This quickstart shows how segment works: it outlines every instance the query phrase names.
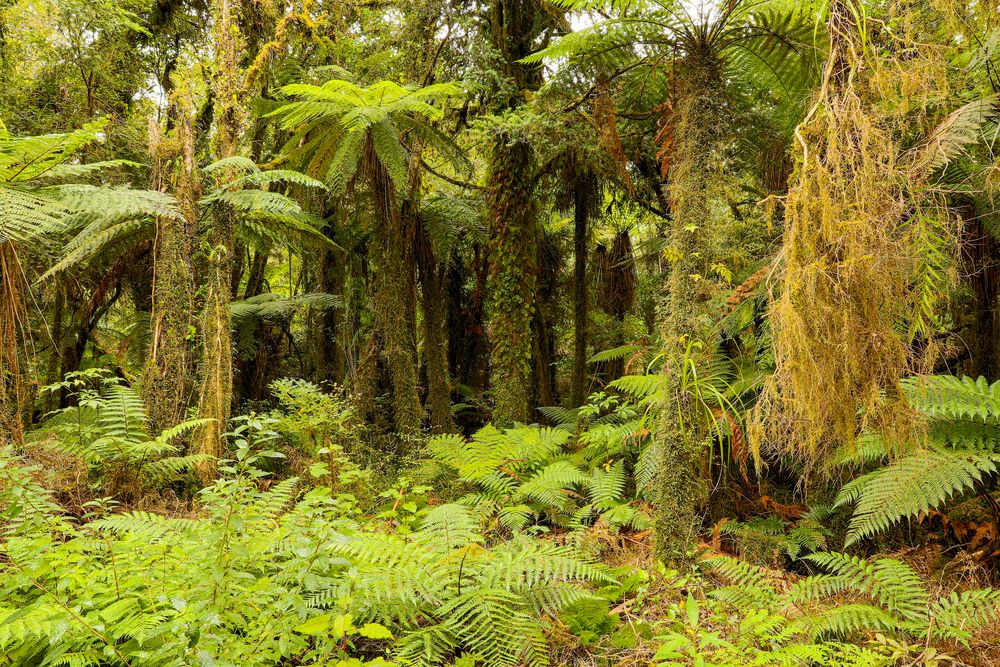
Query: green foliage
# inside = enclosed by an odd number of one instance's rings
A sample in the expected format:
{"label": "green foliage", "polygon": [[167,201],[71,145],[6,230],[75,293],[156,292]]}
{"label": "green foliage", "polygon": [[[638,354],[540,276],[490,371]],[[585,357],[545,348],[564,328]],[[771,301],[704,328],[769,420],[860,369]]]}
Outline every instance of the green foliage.
{"label": "green foliage", "polygon": [[[56,231],[70,235],[70,239],[63,247],[58,260],[47,270],[43,278],[48,278],[69,270],[106,266],[130,250],[152,240],[156,231],[155,218],[160,217],[181,217],[180,204],[171,196],[162,192],[78,185],[60,187],[59,191],[66,207],[74,214],[65,217]],[[284,183],[303,188],[323,188],[322,184],[302,174],[288,170],[263,171],[246,158],[231,158],[207,165],[202,172],[211,179],[209,190],[197,203],[206,222],[215,218],[211,213],[221,207],[236,213],[236,234],[243,242],[252,247],[270,247],[272,243],[287,244],[299,248],[329,247],[334,244],[319,231],[320,223],[289,196],[265,189],[271,185]]]}
{"label": "green foliage", "polygon": [[393,184],[401,193],[406,183],[407,155],[399,132],[410,131],[431,142],[436,148],[446,147],[447,153],[459,159],[446,138],[422,120],[440,118],[443,112],[431,102],[458,94],[459,89],[452,84],[437,84],[410,90],[390,81],[381,81],[365,88],[345,80],[333,79],[321,85],[295,84],[285,86],[281,91],[293,100],[270,114],[279,119],[283,128],[295,132],[284,151],[290,158],[302,161],[305,171],[320,178],[336,193],[342,192],[358,177],[365,154],[365,140],[370,139],[373,152],[386,170]]}
{"label": "green foliage", "polygon": [[[905,380],[903,387],[909,405],[930,420],[927,446],[913,446],[890,462],[847,483],[838,494],[837,505],[855,505],[846,540],[847,546],[882,532],[903,519],[918,516],[982,487],[987,478],[996,473],[999,461],[996,451],[1000,412],[1000,382],[991,385],[982,378],[976,379],[947,376],[926,376]],[[854,460],[865,460],[869,447],[855,453]],[[874,437],[870,442],[876,447],[881,443]],[[886,452],[883,444],[881,457]]]}
{"label": "green foliage", "polygon": [[[697,632],[695,641],[681,634],[669,635],[659,657],[679,658],[685,655],[702,654],[714,664],[793,664],[802,658],[818,665],[890,665],[905,657],[913,664],[931,664],[947,655],[934,646],[934,642],[967,642],[976,631],[990,626],[1000,613],[1000,591],[989,589],[956,592],[934,599],[916,572],[902,561],[886,558],[870,560],[839,553],[815,553],[804,558],[828,572],[800,579],[785,588],[772,572],[746,562],[725,556],[708,559],[706,563],[727,585],[712,591],[711,596],[741,614],[738,629],[725,638]],[[688,610],[691,626],[697,627],[704,614]],[[700,606],[690,598],[687,606]]]}
{"label": "green foliage", "polygon": [[649,520],[645,511],[630,502],[624,452],[592,451],[589,446],[573,453],[566,449],[571,435],[566,429],[526,427],[503,430],[488,426],[467,439],[459,435],[438,436],[429,440],[428,447],[435,462],[443,465],[448,475],[463,485],[472,485],[472,490],[460,498],[458,502],[477,509],[509,531],[538,530],[543,523],[564,527],[581,528],[598,519],[615,530],[623,528],[641,529],[648,526]]}
{"label": "green foliage", "polygon": [[1,460],[6,480],[0,491],[5,521],[0,543],[6,555],[0,590],[0,652],[15,664],[34,663],[180,665],[222,660],[226,664],[271,665],[288,660],[374,659],[373,666],[390,653],[407,665],[443,665],[463,653],[475,655],[487,666],[547,663],[541,619],[589,596],[582,583],[613,584],[609,570],[580,556],[571,548],[524,538],[486,548],[476,515],[466,507],[444,504],[424,513],[416,531],[383,532],[355,522],[355,500],[320,487],[303,493],[296,477],[259,489],[267,475],[258,467],[274,454],[256,428],[233,432],[236,458],[221,465],[222,478],[203,491],[199,512],[191,517],[169,517],[143,512],[110,513],[106,502],[91,520],[77,526],[61,518],[58,508],[9,451]]}
{"label": "green foliage", "polygon": [[206,463],[211,458],[203,454],[185,454],[175,443],[206,422],[202,419],[187,420],[154,436],[149,433],[145,408],[138,391],[99,370],[70,373],[64,381],[43,388],[43,393],[65,392],[77,404],[54,412],[32,436],[39,446],[51,448],[82,458],[90,468],[95,486],[101,488],[111,484],[117,489],[137,481],[140,490],[160,488],[190,472],[197,466]]}
{"label": "green foliage", "polygon": [[786,556],[790,559],[795,560],[811,552],[825,550],[830,531],[822,525],[822,520],[831,513],[825,508],[817,507],[812,509],[791,526],[776,516],[762,517],[753,517],[746,521],[725,521],[720,528],[720,533],[730,536],[735,540],[741,557],[762,564],[777,564],[780,557]]}

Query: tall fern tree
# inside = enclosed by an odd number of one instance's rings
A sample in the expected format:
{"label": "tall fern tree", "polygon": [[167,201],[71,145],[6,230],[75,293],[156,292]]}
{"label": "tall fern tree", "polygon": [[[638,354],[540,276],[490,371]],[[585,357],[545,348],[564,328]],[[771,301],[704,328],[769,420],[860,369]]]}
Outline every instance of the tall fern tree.
{"label": "tall fern tree", "polygon": [[[722,153],[728,139],[724,130],[737,120],[735,111],[746,91],[783,92],[792,106],[799,102],[808,83],[815,50],[811,47],[814,18],[798,9],[798,3],[733,0],[693,10],[688,4],[670,1],[632,4],[609,3],[617,15],[588,29],[569,35],[532,58],[569,57],[570,66],[610,60],[616,64],[615,76],[634,70],[666,70],[667,99],[662,100],[659,140],[662,171],[670,186],[663,185],[672,217],[667,254],[672,262],[668,280],[663,335],[668,363],[663,366],[667,378],[658,447],[661,459],[659,478],[659,544],[664,554],[684,556],[694,535],[695,512],[707,489],[697,472],[709,431],[702,427],[696,401],[681,383],[686,374],[677,364],[690,362],[691,342],[709,338],[711,321],[706,305],[713,292],[709,277],[715,238],[713,207],[720,199],[723,178]],[[585,10],[608,4],[584,0],[564,4],[571,8]]]}
{"label": "tall fern tree", "polygon": [[[232,265],[235,249],[234,210],[224,205],[217,208],[215,216],[209,220],[210,266],[201,324],[203,340],[202,376],[199,399],[199,415],[212,421],[200,433],[200,451],[217,456],[222,450],[221,435],[225,430],[231,411],[233,378],[232,337],[229,304],[232,292]],[[216,119],[215,156],[221,160],[237,156],[239,136],[245,122],[245,114],[241,100],[243,85],[240,63],[243,45],[237,20],[240,10],[240,0],[213,0],[212,7],[215,50],[215,72],[213,86]]]}
{"label": "tall fern tree", "polygon": [[85,164],[72,163],[74,154],[85,146],[99,140],[105,123],[98,121],[71,133],[19,138],[12,137],[0,123],[0,338],[0,439],[20,440],[23,435],[23,417],[29,398],[23,370],[30,342],[26,294],[29,289],[27,264],[22,261],[23,249],[30,243],[38,249],[42,238],[64,232],[71,221],[85,220],[97,225],[118,221],[122,215],[172,215],[175,211],[170,200],[159,193],[66,184],[70,181],[86,178],[120,162]]}
{"label": "tall fern tree", "polygon": [[303,166],[305,172],[325,180],[334,196],[358,184],[368,189],[374,218],[373,240],[375,324],[366,365],[362,370],[364,394],[374,395],[376,360],[382,357],[390,375],[394,426],[399,433],[413,434],[419,431],[423,417],[418,388],[415,302],[414,219],[401,213],[400,198],[406,193],[408,153],[403,136],[417,137],[431,145],[442,146],[441,136],[427,122],[441,117],[442,112],[430,102],[459,92],[452,85],[436,84],[412,91],[386,80],[365,88],[344,80],[331,80],[322,85],[300,84],[287,86],[282,90],[294,100],[275,112],[284,128],[296,132],[285,148],[288,158]]}

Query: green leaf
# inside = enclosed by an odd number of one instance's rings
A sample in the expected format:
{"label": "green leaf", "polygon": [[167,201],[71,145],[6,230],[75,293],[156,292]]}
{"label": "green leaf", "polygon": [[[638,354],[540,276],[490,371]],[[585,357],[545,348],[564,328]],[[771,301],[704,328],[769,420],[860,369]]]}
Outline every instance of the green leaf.
{"label": "green leaf", "polygon": [[697,628],[699,619],[700,611],[699,606],[693,595],[689,591],[685,605],[685,610],[687,614],[689,624],[693,627]]}
{"label": "green leaf", "polygon": [[385,627],[376,623],[368,623],[358,629],[358,634],[369,639],[393,639],[392,633]]}
{"label": "green leaf", "polygon": [[329,630],[332,624],[332,614],[324,614],[308,619],[306,622],[295,627],[294,630],[299,633],[313,636],[317,635],[324,634]]}

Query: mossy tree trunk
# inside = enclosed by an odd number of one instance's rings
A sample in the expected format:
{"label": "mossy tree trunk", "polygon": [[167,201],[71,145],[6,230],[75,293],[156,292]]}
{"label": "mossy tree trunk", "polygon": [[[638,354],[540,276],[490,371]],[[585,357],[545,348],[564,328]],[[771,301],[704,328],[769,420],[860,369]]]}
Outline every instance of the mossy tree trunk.
{"label": "mossy tree trunk", "polygon": [[177,113],[170,114],[175,131],[169,140],[151,137],[151,150],[156,168],[153,185],[155,189],[168,189],[170,178],[166,171],[171,170],[175,176],[173,189],[182,209],[183,217],[162,217],[157,219],[153,253],[152,304],[150,311],[151,344],[141,383],[142,394],[153,433],[176,425],[184,419],[191,393],[193,363],[189,337],[193,322],[193,283],[187,230],[197,224],[196,205],[197,201],[193,138],[188,114],[173,106]]}
{"label": "mossy tree trunk", "polygon": [[[235,248],[234,213],[225,207],[219,207],[210,224],[208,239],[211,248],[201,324],[203,340],[202,379],[199,401],[199,416],[214,420],[202,430],[199,452],[217,456],[223,452],[222,436],[230,418],[233,381],[232,339],[230,305],[232,294],[232,266]],[[240,64],[242,41],[237,22],[239,0],[213,0],[215,55],[215,72],[213,84],[216,128],[215,157],[219,159],[236,156],[245,113],[242,107],[242,78]],[[206,477],[212,472],[206,469],[202,477]]]}
{"label": "mossy tree trunk", "polygon": [[487,207],[489,218],[490,333],[491,341],[491,383],[495,404],[493,417],[500,422],[528,422],[533,377],[531,364],[533,343],[532,320],[535,306],[537,226],[534,203],[534,187],[530,174],[534,164],[532,148],[524,140],[501,138],[495,146],[488,177]]}
{"label": "mossy tree trunk", "polygon": [[[533,378],[532,368],[533,334],[532,327],[535,305],[537,243],[538,237],[536,209],[534,203],[534,150],[524,138],[504,129],[496,135],[488,172],[486,204],[490,237],[488,251],[490,290],[491,385],[495,403],[493,416],[498,422],[528,421]],[[534,41],[543,24],[543,13],[537,0],[493,0],[490,15],[490,39],[501,57],[505,80],[496,107],[498,114],[524,105],[524,91],[537,89],[541,83],[541,69],[537,66],[520,62],[536,49]]]}
{"label": "mossy tree trunk", "polygon": [[656,527],[658,553],[664,560],[683,561],[690,554],[698,533],[700,509],[707,498],[707,483],[702,470],[706,449],[707,433],[699,425],[701,415],[695,398],[685,387],[683,365],[692,342],[704,339],[708,331],[707,302],[707,271],[712,247],[711,206],[713,184],[718,177],[713,171],[723,117],[721,111],[723,84],[718,63],[709,55],[691,54],[677,71],[673,154],[669,168],[669,198],[673,219],[669,251],[673,261],[668,282],[663,339],[667,361],[664,370],[666,380],[656,444],[658,452]]}
{"label": "mossy tree trunk", "polygon": [[[336,385],[342,385],[345,381],[347,365],[346,352],[343,339],[345,327],[345,290],[347,282],[347,253],[339,248],[323,250],[319,260],[318,279],[320,291],[332,294],[341,299],[341,303],[338,307],[326,310],[319,314],[316,338],[319,344],[319,360],[318,377]],[[324,232],[330,239],[337,238],[337,226],[340,222],[337,209],[328,205],[323,217],[328,221]]]}
{"label": "mossy tree trunk", "polygon": [[432,432],[439,433],[453,432],[455,427],[451,412],[451,392],[448,361],[447,302],[446,283],[448,266],[437,259],[430,241],[422,226],[417,227],[417,256],[420,275],[423,318],[423,342],[427,379],[427,395],[425,403],[429,414]]}
{"label": "mossy tree trunk", "polygon": [[[387,366],[392,395],[393,423],[396,432],[404,436],[414,436],[420,431],[423,415],[419,394],[414,305],[415,265],[413,256],[415,236],[412,226],[407,224],[397,203],[396,187],[385,167],[379,159],[369,136],[365,141],[365,170],[368,180],[378,227],[374,235],[371,251],[374,269],[375,329],[375,347]],[[371,357],[368,363],[375,363],[377,358]]]}
{"label": "mossy tree trunk", "polygon": [[1000,375],[1000,358],[998,346],[1000,339],[1000,244],[994,236],[988,225],[984,223],[979,214],[980,210],[972,201],[958,208],[962,218],[962,245],[963,273],[967,276],[971,299],[971,312],[969,352],[970,356],[969,371],[972,376],[982,376],[995,381]]}

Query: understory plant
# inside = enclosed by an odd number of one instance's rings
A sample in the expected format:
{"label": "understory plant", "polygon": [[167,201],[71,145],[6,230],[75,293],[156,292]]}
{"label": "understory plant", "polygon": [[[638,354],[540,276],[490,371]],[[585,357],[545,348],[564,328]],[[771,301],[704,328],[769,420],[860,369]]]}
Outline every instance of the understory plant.
{"label": "understory plant", "polygon": [[33,445],[56,450],[82,459],[89,467],[92,488],[134,495],[164,487],[211,460],[212,456],[202,453],[185,453],[181,443],[184,437],[206,423],[206,419],[188,419],[155,435],[150,433],[146,408],[138,391],[103,369],[97,368],[68,374],[64,380],[42,388],[42,394],[62,394],[70,405],[50,413],[41,426],[29,435]]}
{"label": "understory plant", "polygon": [[466,507],[444,504],[422,512],[414,524],[358,520],[357,499],[324,487],[310,488],[295,477],[274,482],[263,467],[280,453],[271,449],[266,425],[248,422],[244,430],[231,436],[235,457],[220,463],[221,478],[203,490],[199,501],[188,515],[168,516],[139,511],[117,511],[110,498],[94,503],[83,522],[71,520],[33,478],[34,471],[10,448],[0,458],[0,627],[0,664],[131,665],[142,666],[319,664],[384,665],[389,658],[405,665],[444,665],[465,654],[488,666],[547,663],[543,619],[590,595],[587,585],[613,582],[610,571],[564,546],[523,537],[488,547],[477,515]]}
{"label": "understory plant", "polygon": [[[1000,591],[991,588],[953,591],[936,597],[913,568],[899,560],[888,558],[867,559],[842,553],[825,552],[808,555],[804,559],[824,572],[786,584],[775,572],[725,555],[709,558],[705,564],[724,584],[711,591],[710,597],[736,612],[739,625],[731,635],[738,641],[690,641],[676,636],[668,638],[665,652],[672,658],[701,652],[708,656],[702,664],[748,664],[771,665],[798,664],[871,666],[900,664],[917,665],[964,664],[944,649],[967,647],[976,632],[993,625],[1000,616]],[[697,626],[701,615],[693,598],[688,603],[689,626]],[[666,661],[665,666],[687,663]]]}
{"label": "understory plant", "polygon": [[983,377],[924,376],[907,379],[902,384],[907,404],[927,420],[926,432],[921,438],[899,443],[888,443],[874,435],[868,435],[841,457],[841,464],[866,465],[876,464],[875,468],[847,483],[841,490],[836,502],[837,506],[855,506],[846,539],[846,546],[871,537],[902,521],[943,507],[973,493],[979,493],[991,508],[996,506],[990,489],[1000,466],[1000,382],[988,383]]}

